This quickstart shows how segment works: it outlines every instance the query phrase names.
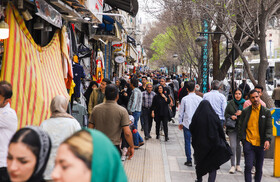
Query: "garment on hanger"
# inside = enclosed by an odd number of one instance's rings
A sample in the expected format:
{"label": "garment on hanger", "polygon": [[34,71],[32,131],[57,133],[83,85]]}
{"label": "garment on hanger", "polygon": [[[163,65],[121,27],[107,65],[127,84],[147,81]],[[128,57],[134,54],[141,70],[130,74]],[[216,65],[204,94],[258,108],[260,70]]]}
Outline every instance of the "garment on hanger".
{"label": "garment on hanger", "polygon": [[78,55],[79,59],[85,58],[86,57],[90,57],[91,55],[91,49],[86,46],[82,43],[78,46]]}
{"label": "garment on hanger", "polygon": [[81,78],[85,78],[85,74],[84,71],[83,66],[82,66],[78,64],[73,64],[73,71],[74,77],[74,81],[76,85],[74,89],[74,92],[73,97],[75,97],[79,98],[81,94],[80,95],[81,91],[80,87],[81,83]]}

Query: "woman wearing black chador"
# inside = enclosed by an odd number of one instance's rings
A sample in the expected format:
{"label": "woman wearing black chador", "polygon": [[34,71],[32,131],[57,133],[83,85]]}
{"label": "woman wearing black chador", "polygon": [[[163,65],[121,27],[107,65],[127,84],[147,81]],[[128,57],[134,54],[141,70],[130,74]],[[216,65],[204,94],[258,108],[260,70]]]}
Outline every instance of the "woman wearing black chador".
{"label": "woman wearing black chador", "polygon": [[192,135],[192,146],[194,150],[194,157],[196,162],[196,166],[197,182],[201,182],[202,178],[205,174],[209,173],[208,182],[214,182],[216,178],[216,170],[223,164],[229,160],[232,154],[231,150],[227,142],[226,143],[225,135],[221,126],[219,117],[215,112],[211,105],[207,100],[203,100],[198,107],[194,115],[193,116],[192,121],[189,128]]}

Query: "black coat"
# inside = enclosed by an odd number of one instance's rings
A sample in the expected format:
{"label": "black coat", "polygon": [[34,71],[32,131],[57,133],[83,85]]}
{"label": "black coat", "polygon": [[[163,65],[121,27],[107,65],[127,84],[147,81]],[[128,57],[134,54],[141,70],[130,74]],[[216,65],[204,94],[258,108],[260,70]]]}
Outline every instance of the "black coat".
{"label": "black coat", "polygon": [[158,94],[154,96],[152,103],[151,110],[154,111],[155,116],[155,120],[156,122],[159,118],[160,117],[170,117],[169,108],[168,109],[170,101],[170,100],[167,94],[164,95],[167,97],[167,101],[165,101],[165,99],[160,95]]}
{"label": "black coat", "polygon": [[229,160],[232,154],[231,150],[227,142],[226,143],[225,135],[222,128],[219,117],[217,115],[209,102],[205,100],[203,100],[198,107],[194,115],[193,116],[192,121],[189,128],[192,135],[192,145],[194,149],[194,155],[196,162],[196,172],[198,176],[202,176],[214,170],[217,170],[223,164]]}

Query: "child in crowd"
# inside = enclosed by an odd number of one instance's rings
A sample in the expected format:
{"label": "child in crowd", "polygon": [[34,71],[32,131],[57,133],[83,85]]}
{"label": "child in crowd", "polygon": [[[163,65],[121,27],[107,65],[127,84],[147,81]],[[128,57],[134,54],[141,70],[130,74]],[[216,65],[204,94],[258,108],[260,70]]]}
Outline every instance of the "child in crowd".
{"label": "child in crowd", "polygon": [[[134,148],[137,149],[141,146],[144,145],[144,141],[143,140],[140,136],[135,126],[134,125],[134,117],[131,115],[129,115],[130,122],[130,126],[129,126],[131,131],[133,135],[134,145],[135,145]],[[127,152],[128,150],[129,145],[128,144],[125,139],[125,138],[122,133],[122,145],[121,143],[122,155],[121,160],[124,161],[125,161]]]}

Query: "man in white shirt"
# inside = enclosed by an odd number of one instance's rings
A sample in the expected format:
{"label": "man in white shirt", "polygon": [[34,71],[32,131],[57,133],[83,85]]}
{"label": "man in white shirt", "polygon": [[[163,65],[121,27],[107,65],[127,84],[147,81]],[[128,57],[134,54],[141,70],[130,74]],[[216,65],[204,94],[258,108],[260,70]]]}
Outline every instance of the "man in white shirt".
{"label": "man in white shirt", "polygon": [[8,145],[11,138],[16,131],[17,129],[17,124],[18,124],[16,112],[12,109],[11,110],[9,102],[11,101],[12,93],[12,85],[5,81],[1,81],[0,84],[0,181],[3,182],[9,181],[9,177],[7,171],[7,165],[6,161],[8,150]]}
{"label": "man in white shirt", "polygon": [[184,164],[187,166],[192,166],[191,149],[191,134],[189,128],[189,126],[191,123],[193,115],[202,100],[202,98],[201,97],[196,95],[195,92],[195,82],[191,81],[188,84],[187,91],[188,89],[189,94],[182,99],[179,111],[179,129],[184,131],[185,148],[185,152],[187,159],[187,160]]}
{"label": "man in white shirt", "polygon": [[218,116],[219,116],[221,122],[222,128],[225,120],[225,119],[224,115],[226,106],[227,106],[227,101],[225,96],[219,92],[219,90],[221,87],[222,86],[220,81],[216,80],[213,80],[211,84],[211,86],[212,90],[209,92],[204,94],[203,96],[203,100],[208,100]]}

